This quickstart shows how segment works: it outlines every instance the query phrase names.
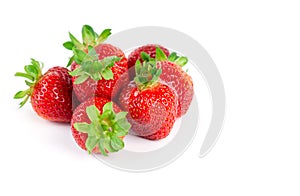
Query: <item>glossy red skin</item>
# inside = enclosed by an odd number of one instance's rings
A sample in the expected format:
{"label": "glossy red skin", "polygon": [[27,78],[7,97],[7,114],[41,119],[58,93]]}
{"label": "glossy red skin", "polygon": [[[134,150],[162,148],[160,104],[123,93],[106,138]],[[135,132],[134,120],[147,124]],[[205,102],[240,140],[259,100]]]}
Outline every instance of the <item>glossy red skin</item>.
{"label": "glossy red skin", "polygon": [[133,84],[135,83],[130,83],[121,93],[120,98],[120,102],[123,106],[125,111],[128,110],[127,118],[130,124],[132,125],[131,130],[132,130],[131,134],[143,137],[147,139],[153,140],[157,140],[162,139],[168,136],[174,124],[176,118],[177,100],[177,96],[171,88],[166,85],[160,83],[147,89],[141,91]]}
{"label": "glossy red skin", "polygon": [[[113,56],[117,56],[123,59],[114,64],[114,65],[111,69],[114,75],[114,79],[108,80],[103,79],[95,82],[91,77],[84,82],[80,84],[74,84],[74,90],[77,97],[80,102],[84,101],[91,97],[97,96],[104,97],[108,99],[111,99],[117,95],[123,86],[125,82],[123,81],[128,81],[128,77],[127,68],[128,68],[127,61],[123,52],[118,48],[109,44],[100,44],[94,48],[99,56],[99,61],[106,57]],[[71,69],[73,70],[80,66],[73,62]],[[72,77],[73,83],[77,77]]]}
{"label": "glossy red skin", "polygon": [[144,62],[143,61],[140,56],[141,52],[144,52],[150,55],[151,58],[155,58],[156,56],[156,48],[157,46],[164,52],[166,56],[169,56],[170,54],[169,50],[166,48],[160,45],[154,44],[149,44],[140,47],[131,52],[128,57],[128,67],[130,78],[131,79],[133,79],[135,76],[135,70],[134,66],[137,60],[140,60],[140,62]]}
{"label": "glossy red skin", "polygon": [[160,76],[161,81],[163,81],[174,89],[178,97],[178,99],[177,118],[178,118],[185,114],[188,110],[193,98],[194,92],[193,87],[193,83],[192,79],[181,67],[174,63],[173,62],[163,61],[164,62],[159,62],[158,61],[157,66],[162,68],[162,73]]}
{"label": "glossy red skin", "polygon": [[[74,127],[74,123],[78,123],[82,122],[91,123],[91,122],[86,113],[86,109],[88,106],[95,105],[102,114],[102,110],[103,106],[107,103],[111,101],[105,98],[95,97],[96,98],[91,98],[82,103],[77,107],[73,113],[73,114],[71,122],[71,128],[72,134],[77,144],[84,150],[86,150],[86,148],[85,143],[88,135],[85,133],[78,132]],[[113,106],[113,110],[117,113],[121,111],[121,110],[114,102]],[[100,151],[98,147],[96,147],[93,149],[93,153],[100,153]]]}
{"label": "glossy red skin", "polygon": [[58,67],[58,66],[50,69],[41,77],[39,81],[35,86],[33,92],[31,96],[31,103],[33,108],[38,115],[43,118],[50,121],[59,122],[70,122],[72,115],[72,80],[69,74],[69,70],[63,67]]}

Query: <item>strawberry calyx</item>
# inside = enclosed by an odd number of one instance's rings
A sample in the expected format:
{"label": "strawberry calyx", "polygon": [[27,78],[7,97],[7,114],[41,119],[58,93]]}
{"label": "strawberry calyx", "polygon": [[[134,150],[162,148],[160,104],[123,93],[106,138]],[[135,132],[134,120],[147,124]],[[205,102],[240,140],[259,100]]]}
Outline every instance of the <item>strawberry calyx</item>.
{"label": "strawberry calyx", "polygon": [[[63,45],[66,49],[71,50],[74,52],[74,48],[75,49],[83,51],[87,51],[90,46],[94,47],[104,42],[111,34],[111,29],[107,29],[103,30],[101,34],[99,35],[94,31],[92,27],[88,25],[84,25],[82,28],[82,43],[73,35],[69,32],[70,41],[65,42]],[[75,59],[75,52],[74,54],[70,59],[67,65],[67,67],[71,65],[71,64]]]}
{"label": "strawberry calyx", "polygon": [[169,56],[168,58],[163,51],[164,50],[162,50],[158,47],[156,47],[156,61],[169,61],[174,63],[180,66],[181,67],[185,66],[188,62],[188,58],[184,56],[178,56],[176,52],[172,52]]}
{"label": "strawberry calyx", "polygon": [[25,82],[29,88],[23,91],[19,91],[14,95],[14,99],[23,99],[23,101],[19,104],[20,106],[20,108],[27,102],[33,91],[35,86],[38,82],[42,76],[42,69],[44,65],[41,63],[33,59],[31,59],[31,64],[29,65],[24,66],[25,73],[19,72],[15,73],[15,76],[23,77],[29,80],[25,80]]}
{"label": "strawberry calyx", "polygon": [[91,46],[88,47],[88,53],[84,52],[81,50],[73,48],[74,55],[73,57],[76,63],[80,65],[82,65],[73,71],[72,71],[68,73],[72,76],[78,76],[74,82],[75,84],[79,84],[84,82],[85,81],[89,78],[91,78],[96,81],[104,79],[107,80],[113,79],[114,77],[113,73],[111,69],[114,66],[115,62],[119,61],[122,58],[115,56],[110,56],[105,58],[101,60],[98,59],[98,55],[94,48]]}
{"label": "strawberry calyx", "polygon": [[143,52],[142,52],[141,56],[143,56],[149,60],[146,61],[145,59],[142,64],[138,59],[135,65],[135,69],[136,75],[134,79],[135,82],[139,90],[143,90],[149,88],[150,88],[155,85],[156,85],[162,72],[162,70],[159,66],[158,68],[155,60],[150,58],[149,55]]}
{"label": "strawberry calyx", "polygon": [[86,108],[86,112],[91,122],[90,124],[85,122],[79,123],[75,123],[74,127],[77,131],[89,134],[85,144],[87,150],[90,155],[94,148],[98,147],[100,151],[103,155],[107,156],[106,150],[109,152],[116,152],[124,148],[124,141],[119,137],[123,137],[127,135],[129,130],[131,126],[127,120],[126,116],[128,112],[123,112],[115,113],[113,110],[113,102],[109,102],[104,105],[102,115],[96,106],[92,105]]}
{"label": "strawberry calyx", "polygon": [[181,67],[182,67],[187,64],[188,60],[187,57],[182,57],[178,56],[175,52],[171,53],[168,58],[166,55],[160,47],[156,46],[156,54],[155,58],[151,58],[150,55],[142,51],[140,55],[143,62],[142,64],[138,59],[136,62],[135,66],[136,76],[134,80],[140,90],[142,90],[157,84],[157,83],[162,72],[162,68],[158,67],[157,61],[168,61],[173,62]]}

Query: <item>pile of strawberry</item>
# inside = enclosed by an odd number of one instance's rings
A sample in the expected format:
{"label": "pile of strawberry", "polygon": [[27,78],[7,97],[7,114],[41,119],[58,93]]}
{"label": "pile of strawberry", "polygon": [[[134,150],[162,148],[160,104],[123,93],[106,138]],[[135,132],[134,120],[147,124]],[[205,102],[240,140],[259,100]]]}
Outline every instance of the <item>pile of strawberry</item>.
{"label": "pile of strawberry", "polygon": [[176,120],[187,112],[192,100],[194,92],[192,79],[182,68],[189,60],[185,57],[180,57],[175,53],[170,53],[168,49],[160,45],[149,44],[135,49],[127,58],[122,50],[110,44],[103,43],[111,33],[111,29],[106,29],[99,36],[89,25],[84,25],[82,29],[82,43],[69,32],[70,41],[63,43],[65,48],[72,51],[73,55],[70,59],[67,67],[71,66],[71,71],[67,68],[57,66],[50,69],[42,75],[43,64],[31,58],[31,64],[24,67],[25,73],[18,72],[14,75],[26,77],[25,83],[29,86],[27,90],[16,92],[14,99],[24,99],[20,104],[21,108],[30,97],[33,109],[39,116],[49,121],[71,123],[72,135],[79,146],[90,153],[100,153],[106,156],[108,152],[116,152],[124,148],[123,138],[129,133],[150,140],[159,140],[168,136]]}

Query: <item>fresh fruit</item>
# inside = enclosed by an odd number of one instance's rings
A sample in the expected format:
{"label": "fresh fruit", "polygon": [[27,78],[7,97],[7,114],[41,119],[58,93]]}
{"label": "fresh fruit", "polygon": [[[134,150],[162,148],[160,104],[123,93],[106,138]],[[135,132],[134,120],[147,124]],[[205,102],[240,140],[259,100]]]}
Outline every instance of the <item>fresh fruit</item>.
{"label": "fresh fruit", "polygon": [[122,105],[129,113],[127,118],[132,126],[132,134],[152,140],[156,140],[164,138],[169,134],[175,122],[177,105],[177,95],[169,86],[160,82],[159,77],[162,72],[161,68],[157,67],[155,62],[150,61],[142,63],[138,60],[135,66],[136,72],[136,76],[133,82],[129,83],[129,85],[123,89],[120,95],[120,102]]}
{"label": "fresh fruit", "polygon": [[127,60],[124,53],[118,48],[110,44],[105,44],[103,43],[111,33],[109,29],[104,30],[99,36],[89,25],[84,25],[82,29],[82,35],[83,43],[80,43],[70,32],[69,34],[71,41],[64,43],[64,47],[70,50],[72,50],[74,55],[70,59],[68,65],[72,63],[72,72],[69,73],[73,76],[73,87],[78,99],[82,102],[90,97],[99,96],[111,99],[117,95],[122,87],[124,82],[128,80],[128,76],[127,69],[128,69]]}
{"label": "fresh fruit", "polygon": [[124,146],[123,138],[127,135],[130,125],[126,118],[127,112],[122,112],[120,108],[116,104],[105,98],[95,97],[96,98],[91,98],[80,104],[75,110],[72,117],[71,126],[72,134],[76,142],[82,149],[86,150],[90,153],[100,153],[106,156],[108,152],[116,152],[122,149]]}
{"label": "fresh fruit", "polygon": [[178,97],[178,101],[177,116],[178,118],[185,114],[188,110],[192,101],[194,93],[193,87],[193,83],[192,79],[182,68],[188,61],[189,60],[185,57],[179,57],[175,54],[177,53],[172,53],[168,58],[160,48],[157,48],[157,53],[156,57],[157,65],[161,67],[162,69],[162,73],[160,77],[162,81],[166,82],[169,85],[174,88]]}
{"label": "fresh fruit", "polygon": [[42,76],[42,69],[43,65],[37,61],[31,58],[31,64],[24,67],[25,73],[18,72],[14,75],[17,76],[26,77],[25,83],[30,87],[26,90],[17,92],[14,97],[16,99],[20,99],[25,98],[20,104],[21,108],[28,100],[30,97],[32,106],[36,113],[41,117],[47,120],[58,122],[70,122],[72,115],[72,84],[71,77],[68,72],[70,71],[63,67],[54,67],[50,69]]}
{"label": "fresh fruit", "polygon": [[145,61],[151,61],[156,62],[157,66],[162,68],[162,73],[160,77],[161,80],[170,86],[174,89],[178,97],[177,119],[178,118],[185,114],[188,110],[192,100],[194,92],[193,87],[193,83],[192,79],[182,68],[189,60],[185,57],[180,57],[174,52],[169,55],[169,58],[158,46],[156,49],[156,55],[155,59],[152,58],[147,54],[143,52],[141,54],[141,58]]}
{"label": "fresh fruit", "polygon": [[132,80],[135,76],[135,70],[134,66],[137,60],[139,60],[142,64],[143,60],[140,55],[141,55],[142,51],[143,52],[147,54],[152,58],[155,58],[156,54],[156,47],[158,47],[163,51],[167,57],[170,54],[168,49],[160,45],[154,44],[149,44],[140,47],[131,52],[128,57],[128,68],[130,77]]}

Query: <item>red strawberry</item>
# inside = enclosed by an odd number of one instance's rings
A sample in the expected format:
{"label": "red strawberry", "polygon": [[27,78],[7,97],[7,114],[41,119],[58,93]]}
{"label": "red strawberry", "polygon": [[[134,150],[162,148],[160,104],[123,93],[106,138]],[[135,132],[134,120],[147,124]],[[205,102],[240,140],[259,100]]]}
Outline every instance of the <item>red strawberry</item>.
{"label": "red strawberry", "polygon": [[81,102],[91,97],[98,96],[105,97],[110,99],[118,94],[124,83],[123,81],[128,81],[127,67],[128,68],[126,56],[119,48],[109,44],[104,44],[101,42],[105,41],[110,34],[110,29],[106,29],[98,36],[90,26],[84,25],[82,30],[83,44],[82,44],[71,34],[69,34],[71,41],[63,44],[68,49],[72,50],[74,54],[71,58],[69,62],[75,61],[72,65],[72,72],[69,73],[73,76],[74,90],[78,98]]}
{"label": "red strawberry", "polygon": [[168,85],[174,88],[178,97],[178,101],[177,116],[178,118],[185,114],[188,110],[193,98],[194,92],[193,87],[193,83],[192,79],[182,68],[188,61],[189,60],[185,57],[179,57],[174,53],[173,53],[167,58],[163,51],[158,48],[157,49],[157,53],[156,57],[157,65],[158,66],[162,68],[162,73],[160,77],[162,81],[166,82]]}
{"label": "red strawberry", "polygon": [[[151,45],[146,45],[136,49],[129,55],[128,60],[128,67],[132,67],[134,64],[136,60],[145,61],[143,60],[149,61],[150,59],[154,60],[154,59],[158,62],[158,66],[162,68],[162,73],[160,77],[162,81],[163,81],[174,88],[178,96],[178,102],[177,117],[180,117],[186,113],[191,103],[194,94],[192,78],[184,71],[180,68],[187,63],[188,59],[185,57],[178,57],[174,52],[170,54],[168,50],[162,46],[153,44]],[[135,73],[133,67],[129,71],[130,78],[134,77]]]}
{"label": "red strawberry", "polygon": [[137,75],[135,78],[135,84],[132,82],[120,93],[120,102],[126,110],[127,108],[129,113],[127,118],[132,126],[133,134],[152,140],[156,140],[164,138],[169,134],[175,122],[177,105],[177,97],[175,92],[168,86],[159,81],[159,77],[161,73],[161,69],[157,69],[156,64],[152,62],[144,62],[143,65],[137,60],[136,69]]}
{"label": "red strawberry", "polygon": [[82,149],[86,150],[90,153],[92,152],[107,155],[108,152],[115,152],[120,150],[124,147],[124,143],[122,139],[127,135],[130,125],[127,120],[126,117],[127,112],[122,112],[120,108],[109,100],[105,98],[95,97],[96,98],[91,98],[84,102],[79,105],[74,112],[72,117],[71,126],[72,134],[76,142]]}
{"label": "red strawberry", "polygon": [[30,88],[26,90],[17,92],[13,98],[18,99],[25,98],[20,104],[20,108],[24,105],[29,98],[31,98],[31,103],[33,108],[38,115],[43,118],[47,120],[59,122],[70,122],[72,114],[72,84],[71,77],[68,72],[68,69],[61,67],[54,67],[50,69],[43,75],[41,71],[42,67],[40,63],[32,58],[31,64],[24,67],[26,73],[17,72],[14,76],[21,76],[30,79],[25,81]]}
{"label": "red strawberry", "polygon": [[135,71],[134,66],[137,60],[139,60],[142,64],[143,60],[140,55],[143,51],[144,52],[150,56],[151,58],[155,58],[156,54],[156,47],[159,47],[166,55],[167,57],[170,54],[168,49],[160,45],[154,44],[149,44],[140,47],[131,52],[128,57],[128,67],[130,78],[134,78],[135,74]]}
{"label": "red strawberry", "polygon": [[[167,84],[172,87],[175,91],[178,97],[178,101],[177,116],[178,118],[185,114],[188,110],[192,100],[194,92],[193,87],[193,83],[192,78],[181,68],[187,63],[188,59],[185,57],[178,57],[175,53],[171,53],[168,58],[161,49],[157,46],[156,56],[155,60],[147,54],[143,52],[140,53],[141,58],[145,61],[149,61],[156,62],[157,66],[162,68],[162,73],[160,76],[161,81]],[[127,90],[123,90],[121,94],[119,99],[121,107],[126,110],[128,109],[128,102],[126,102],[130,93],[128,90],[132,87],[126,87]],[[128,85],[131,86],[135,84],[131,81]]]}

